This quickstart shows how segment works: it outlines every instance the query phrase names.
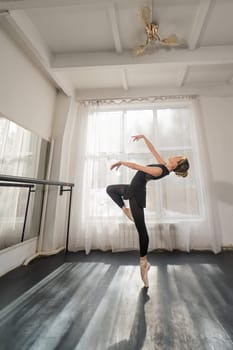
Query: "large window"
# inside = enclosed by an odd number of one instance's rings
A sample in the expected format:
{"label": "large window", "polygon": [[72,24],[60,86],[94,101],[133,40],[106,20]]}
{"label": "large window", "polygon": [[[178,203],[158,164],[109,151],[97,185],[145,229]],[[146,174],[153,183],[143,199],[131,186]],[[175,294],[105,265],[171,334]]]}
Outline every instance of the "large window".
{"label": "large window", "polygon": [[[87,167],[92,166],[95,174],[100,174],[92,177],[91,192],[93,199],[93,216],[97,218],[109,215],[103,207],[106,202],[106,185],[117,183],[130,183],[135,172],[129,168],[121,167],[119,172],[114,171],[110,172],[107,168],[113,162],[119,160],[127,160],[145,165],[157,162],[147,148],[143,141],[132,142],[131,135],[142,134],[147,136],[165,160],[171,155],[186,155],[190,162],[190,172],[187,178],[178,177],[173,173],[161,180],[151,181],[147,184],[147,208],[146,212],[147,220],[164,222],[200,219],[203,215],[203,202],[199,170],[197,161],[198,151],[191,106],[187,105],[182,106],[166,107],[161,108],[149,107],[142,109],[131,109],[103,110],[99,111],[91,116],[88,126],[88,144]],[[121,215],[120,211],[112,205],[112,215]],[[109,173],[104,175],[104,171]]]}

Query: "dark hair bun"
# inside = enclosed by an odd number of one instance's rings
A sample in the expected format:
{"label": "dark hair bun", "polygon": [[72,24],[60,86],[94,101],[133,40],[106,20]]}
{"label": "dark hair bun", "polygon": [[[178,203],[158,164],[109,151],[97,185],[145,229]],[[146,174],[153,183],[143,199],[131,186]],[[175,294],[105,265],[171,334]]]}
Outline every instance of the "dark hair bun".
{"label": "dark hair bun", "polygon": [[188,170],[190,166],[189,165],[188,159],[186,158],[183,159],[179,161],[177,166],[174,170],[175,174],[178,176],[187,177],[188,173]]}

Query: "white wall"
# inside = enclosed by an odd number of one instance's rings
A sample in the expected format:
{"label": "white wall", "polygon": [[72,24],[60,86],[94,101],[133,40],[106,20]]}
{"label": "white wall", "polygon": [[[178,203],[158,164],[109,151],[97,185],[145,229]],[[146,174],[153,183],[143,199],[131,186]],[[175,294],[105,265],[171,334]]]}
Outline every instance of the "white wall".
{"label": "white wall", "polygon": [[210,182],[212,194],[212,198],[217,209],[217,215],[219,219],[220,228],[222,233],[222,246],[233,244],[233,97],[220,98],[216,97],[202,97],[200,99],[201,117],[203,129],[203,133],[205,137],[207,152],[209,158],[210,172]]}
{"label": "white wall", "polygon": [[2,29],[0,24],[0,112],[9,119],[41,136],[46,139],[50,138],[52,130],[53,113],[56,96],[56,90],[48,80],[30,60],[6,32]]}
{"label": "white wall", "polygon": [[[26,128],[34,132],[38,135],[46,139],[50,139],[52,134],[52,129],[54,112],[54,108],[56,100],[57,92],[55,88],[35,65],[30,60],[26,55],[3,29],[0,24],[0,113],[9,119]],[[27,258],[35,253],[37,238],[7,249],[0,252],[0,275],[21,264]]]}

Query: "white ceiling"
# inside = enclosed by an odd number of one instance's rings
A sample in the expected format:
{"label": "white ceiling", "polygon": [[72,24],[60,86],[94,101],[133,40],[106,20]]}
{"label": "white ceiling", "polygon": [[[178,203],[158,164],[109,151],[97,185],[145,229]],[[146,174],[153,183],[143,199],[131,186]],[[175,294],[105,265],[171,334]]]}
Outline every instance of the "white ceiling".
{"label": "white ceiling", "polygon": [[[5,27],[17,40],[56,85],[69,95],[75,95],[77,99],[128,96],[139,96],[165,94],[185,94],[189,93],[209,95],[233,96],[233,0],[227,0],[45,0],[14,0],[0,1],[0,20]],[[179,40],[180,46],[168,49],[160,48],[136,58],[132,53],[132,47],[145,42],[145,35],[143,25],[138,15],[138,10],[145,5],[152,9],[152,21],[159,24],[159,30],[162,38],[175,33]]]}

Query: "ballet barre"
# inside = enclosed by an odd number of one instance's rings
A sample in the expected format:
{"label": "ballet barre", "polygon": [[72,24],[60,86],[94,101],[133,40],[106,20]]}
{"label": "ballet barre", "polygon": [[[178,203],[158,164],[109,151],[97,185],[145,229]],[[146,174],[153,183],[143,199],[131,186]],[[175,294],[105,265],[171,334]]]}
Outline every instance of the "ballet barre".
{"label": "ballet barre", "polygon": [[[59,186],[60,188],[59,194],[61,195],[65,192],[69,192],[70,194],[69,198],[68,215],[66,235],[66,243],[65,248],[66,254],[68,251],[69,239],[70,217],[71,213],[72,195],[72,190],[74,186],[74,183],[55,181],[42,180],[31,178],[16,176],[6,175],[0,174],[0,187],[16,187],[21,188],[23,187],[28,188],[28,194],[25,212],[24,219],[23,227],[21,237],[21,242],[25,241],[24,240],[24,236],[26,225],[29,205],[31,193],[36,191],[35,185]],[[42,211],[45,204],[44,196],[43,195],[42,204]]]}

